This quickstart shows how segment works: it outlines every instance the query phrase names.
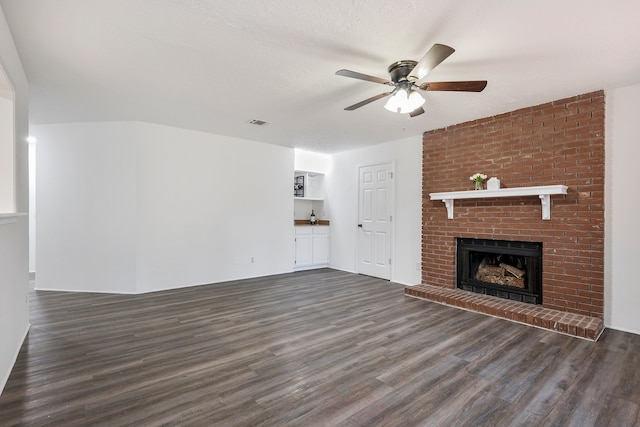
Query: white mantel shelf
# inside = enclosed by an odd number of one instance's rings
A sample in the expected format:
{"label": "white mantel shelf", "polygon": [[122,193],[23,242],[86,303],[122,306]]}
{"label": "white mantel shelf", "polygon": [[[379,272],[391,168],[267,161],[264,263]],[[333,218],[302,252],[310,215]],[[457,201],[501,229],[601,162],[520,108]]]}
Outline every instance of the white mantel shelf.
{"label": "white mantel shelf", "polygon": [[542,220],[550,220],[550,196],[558,194],[566,195],[568,187],[564,185],[549,185],[547,186],[521,187],[519,188],[505,188],[494,190],[483,190],[461,191],[450,192],[430,193],[430,200],[440,200],[445,204],[447,211],[448,219],[453,219],[454,209],[454,200],[459,199],[499,198],[506,197],[529,196],[539,196],[542,206]]}

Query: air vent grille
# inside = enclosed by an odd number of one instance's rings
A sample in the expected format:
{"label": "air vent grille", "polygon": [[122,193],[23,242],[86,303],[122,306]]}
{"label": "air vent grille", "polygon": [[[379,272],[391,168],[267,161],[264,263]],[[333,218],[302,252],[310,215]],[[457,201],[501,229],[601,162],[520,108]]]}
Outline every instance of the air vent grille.
{"label": "air vent grille", "polygon": [[257,119],[252,119],[247,123],[259,126],[263,126],[268,124],[270,123],[263,120]]}

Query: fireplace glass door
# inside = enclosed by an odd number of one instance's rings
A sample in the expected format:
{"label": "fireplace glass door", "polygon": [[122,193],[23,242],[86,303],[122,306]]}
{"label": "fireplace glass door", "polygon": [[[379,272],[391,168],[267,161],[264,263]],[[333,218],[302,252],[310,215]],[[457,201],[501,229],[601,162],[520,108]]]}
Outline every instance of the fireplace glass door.
{"label": "fireplace glass door", "polygon": [[542,304],[542,243],[538,242],[510,241],[487,239],[457,238],[457,287],[464,290],[490,295],[512,300],[535,304]]}

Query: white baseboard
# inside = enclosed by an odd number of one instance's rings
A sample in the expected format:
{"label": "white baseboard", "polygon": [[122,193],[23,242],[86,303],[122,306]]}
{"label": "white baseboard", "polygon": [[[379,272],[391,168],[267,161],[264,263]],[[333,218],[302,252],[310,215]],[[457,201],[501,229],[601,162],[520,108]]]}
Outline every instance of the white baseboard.
{"label": "white baseboard", "polygon": [[628,328],[624,328],[615,326],[607,325],[605,323],[605,328],[619,331],[627,333],[635,334],[636,335],[640,335],[640,331],[638,330],[633,330]]}

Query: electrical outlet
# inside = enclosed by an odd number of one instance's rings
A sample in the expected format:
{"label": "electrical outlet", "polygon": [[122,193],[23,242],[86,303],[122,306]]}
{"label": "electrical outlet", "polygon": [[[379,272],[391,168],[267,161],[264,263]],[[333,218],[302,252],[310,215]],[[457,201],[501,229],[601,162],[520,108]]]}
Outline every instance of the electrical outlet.
{"label": "electrical outlet", "polygon": [[254,257],[251,257],[251,263],[254,263]]}

